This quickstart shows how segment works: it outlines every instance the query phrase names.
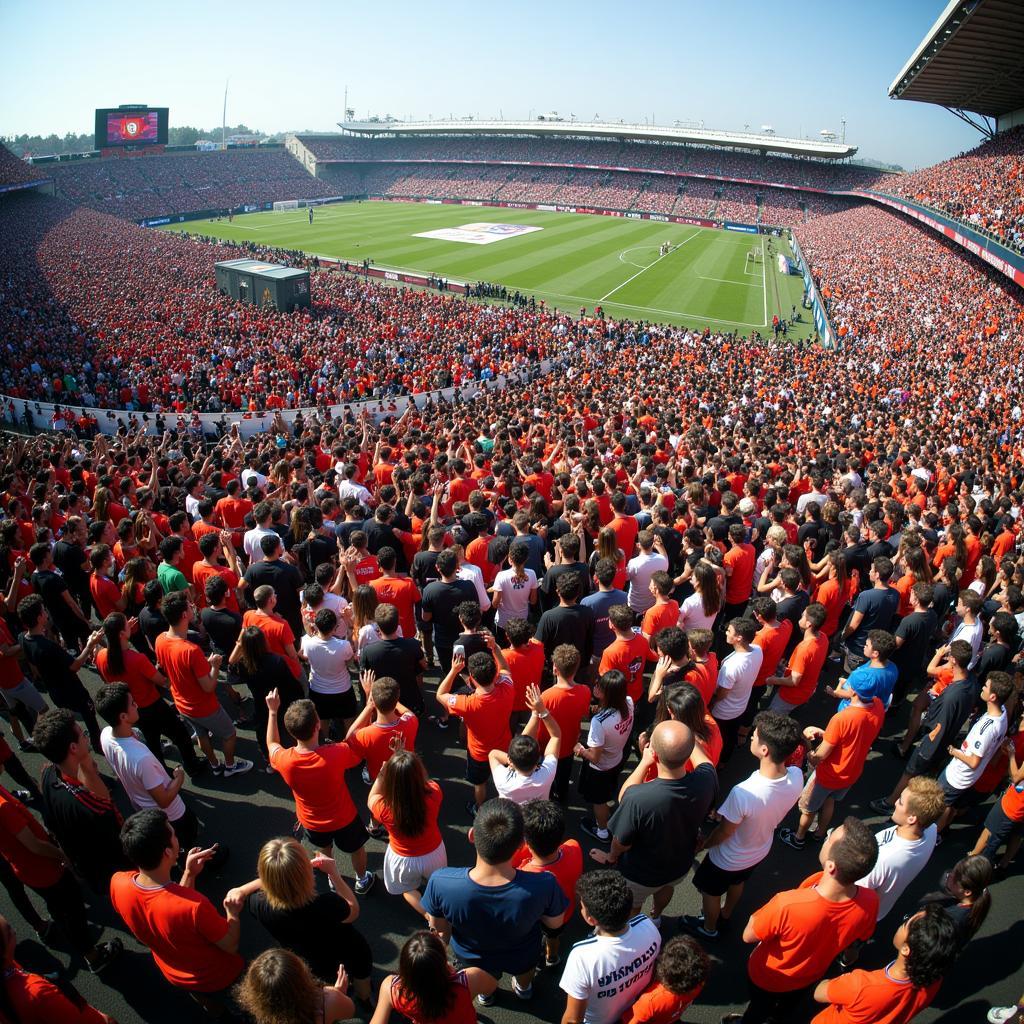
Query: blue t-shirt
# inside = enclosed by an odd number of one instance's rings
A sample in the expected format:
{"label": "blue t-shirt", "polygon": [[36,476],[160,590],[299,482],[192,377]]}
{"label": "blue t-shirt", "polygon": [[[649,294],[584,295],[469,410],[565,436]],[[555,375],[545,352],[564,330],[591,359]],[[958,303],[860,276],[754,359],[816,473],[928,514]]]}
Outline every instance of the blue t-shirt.
{"label": "blue t-shirt", "polygon": [[[862,700],[868,703],[875,697],[879,698],[885,707],[889,706],[898,676],[898,668],[891,661],[881,668],[875,668],[868,662],[859,666],[849,675],[846,685],[859,693]],[[837,709],[842,710],[850,704],[849,699],[843,699]]]}
{"label": "blue t-shirt", "polygon": [[608,611],[614,604],[627,604],[627,595],[621,590],[614,589],[610,591],[591,593],[580,602],[581,606],[590,608],[594,615],[593,655],[599,658],[614,639],[614,634],[609,624]]}
{"label": "blue t-shirt", "polygon": [[554,876],[547,872],[516,872],[514,880],[502,886],[482,886],[470,879],[469,868],[443,868],[430,875],[423,897],[424,909],[433,916],[444,918],[452,925],[451,948],[468,966],[478,966],[497,977],[503,972],[520,974],[536,966],[541,947],[541,917],[557,917],[567,909],[568,903]]}

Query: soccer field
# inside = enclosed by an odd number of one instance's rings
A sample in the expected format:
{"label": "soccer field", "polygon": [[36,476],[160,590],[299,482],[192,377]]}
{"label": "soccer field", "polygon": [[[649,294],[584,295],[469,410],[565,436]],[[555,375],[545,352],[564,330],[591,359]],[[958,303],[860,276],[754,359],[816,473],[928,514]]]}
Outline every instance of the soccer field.
{"label": "soccer field", "polygon": [[[285,247],[359,263],[368,258],[381,268],[435,274],[459,282],[489,281],[534,296],[564,310],[602,305],[609,315],[653,320],[744,333],[768,329],[774,314],[789,316],[793,305],[800,309],[802,278],[779,273],[776,259],[766,252],[768,238],[692,226],[591,215],[448,205],[364,202],[316,207],[312,226],[305,209],[235,216],[234,221],[194,221],[165,228]],[[810,323],[797,325],[796,337],[811,334]],[[775,239],[776,251],[789,252],[785,239]],[[658,252],[665,241],[672,246],[664,256]]]}

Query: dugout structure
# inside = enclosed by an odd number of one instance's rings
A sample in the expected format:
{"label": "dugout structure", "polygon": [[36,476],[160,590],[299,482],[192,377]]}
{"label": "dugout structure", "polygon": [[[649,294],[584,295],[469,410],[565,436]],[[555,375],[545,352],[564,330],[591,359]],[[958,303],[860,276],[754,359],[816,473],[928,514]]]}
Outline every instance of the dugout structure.
{"label": "dugout structure", "polygon": [[311,307],[309,276],[308,270],[288,267],[251,259],[238,259],[215,263],[217,290],[241,302],[271,307],[283,312]]}

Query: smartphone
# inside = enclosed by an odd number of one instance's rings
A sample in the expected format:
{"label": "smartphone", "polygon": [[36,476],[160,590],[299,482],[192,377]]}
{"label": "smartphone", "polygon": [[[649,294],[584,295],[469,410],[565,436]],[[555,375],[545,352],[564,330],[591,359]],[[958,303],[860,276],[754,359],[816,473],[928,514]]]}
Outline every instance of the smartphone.
{"label": "smartphone", "polygon": [[458,644],[453,647],[453,657],[465,659],[465,648],[463,644]]}

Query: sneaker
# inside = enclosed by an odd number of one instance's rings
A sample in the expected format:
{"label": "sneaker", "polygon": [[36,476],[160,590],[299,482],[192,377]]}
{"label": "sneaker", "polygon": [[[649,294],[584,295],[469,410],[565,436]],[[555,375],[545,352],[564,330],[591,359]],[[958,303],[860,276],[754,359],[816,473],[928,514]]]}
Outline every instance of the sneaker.
{"label": "sneaker", "polygon": [[20,789],[12,790],[12,795],[24,804],[30,803],[33,799],[33,794],[26,790]]}
{"label": "sneaker", "polygon": [[368,770],[368,766],[364,764],[362,768],[361,775],[362,780],[367,786],[372,784]]}
{"label": "sneaker", "polygon": [[716,941],[719,937],[719,931],[711,931],[705,928],[703,914],[700,915],[683,915],[679,920],[680,926],[695,935],[710,941]]}
{"label": "sneaker", "polygon": [[514,976],[512,979],[512,988],[513,992],[517,998],[523,1001],[528,1001],[532,999],[533,993],[533,983],[522,988]]}
{"label": "sneaker", "polygon": [[356,880],[354,887],[355,894],[364,895],[370,892],[374,885],[376,880],[376,875],[372,872],[368,872]]}
{"label": "sneaker", "polygon": [[225,768],[225,764],[221,761],[211,764],[207,761],[208,768],[214,775],[219,776],[224,774]]}
{"label": "sneaker", "polygon": [[[438,728],[444,730],[448,729],[449,725],[449,721],[447,716],[433,715],[435,716],[429,716],[428,721]],[[483,1005],[491,1005],[493,1002],[493,995],[491,998],[491,1002]]]}
{"label": "sneaker", "polygon": [[37,748],[31,739],[25,739],[18,742],[20,752],[27,753],[32,753],[37,752]]}
{"label": "sneaker", "polygon": [[494,1005],[496,1000],[496,993],[491,993],[490,995],[486,995],[480,993],[476,996],[476,1000],[479,1005],[483,1007],[490,1007]]}
{"label": "sneaker", "polygon": [[608,829],[599,827],[595,819],[591,817],[584,817],[580,823],[581,830],[602,844],[610,842],[610,833]]}
{"label": "sneaker", "polygon": [[111,941],[99,944],[94,948],[97,955],[92,961],[88,961],[89,970],[94,974],[99,974],[123,952],[123,944],[120,939],[115,938]]}
{"label": "sneaker", "polygon": [[785,844],[795,849],[800,850],[804,849],[806,844],[806,840],[798,837],[795,830],[787,828],[782,828],[779,833],[779,839]]}
{"label": "sneaker", "polygon": [[385,840],[389,834],[383,826],[377,824],[375,825],[367,825],[366,830],[369,836],[374,839],[381,841]]}
{"label": "sneaker", "polygon": [[224,765],[222,774],[227,777],[244,774],[250,771],[253,767],[253,762],[243,758],[235,758],[231,765]]}
{"label": "sneaker", "polygon": [[877,798],[869,802],[869,806],[872,811],[879,814],[883,814],[890,817],[894,809],[892,805],[887,798]]}
{"label": "sneaker", "polygon": [[992,1024],[1009,1024],[1018,1020],[1020,1015],[1020,1008],[1018,1004],[1012,1006],[994,1007],[990,1009],[987,1015],[987,1020]]}

